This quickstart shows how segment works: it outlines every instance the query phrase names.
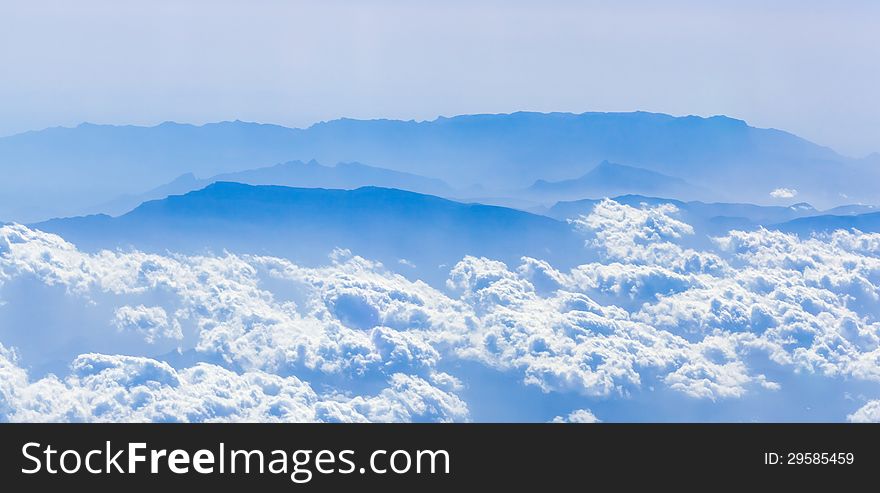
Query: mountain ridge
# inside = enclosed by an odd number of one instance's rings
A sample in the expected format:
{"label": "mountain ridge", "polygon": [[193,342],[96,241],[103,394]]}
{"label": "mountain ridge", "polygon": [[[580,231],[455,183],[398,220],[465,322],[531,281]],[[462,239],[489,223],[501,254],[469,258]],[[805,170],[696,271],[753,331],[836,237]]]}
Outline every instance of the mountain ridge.
{"label": "mountain ridge", "polygon": [[779,188],[796,189],[803,199],[825,207],[849,202],[880,203],[880,193],[872,185],[880,175],[880,170],[784,131],[752,127],[743,121],[727,117],[680,117],[657,113],[551,113],[519,112],[507,114],[462,115],[425,121],[339,119],[320,122],[303,129],[236,121],[193,125],[168,122],[151,127],[84,124],[77,127],[57,127],[0,138],[0,169],[6,178],[0,185],[0,218],[28,223],[47,217],[68,215],[124,194],[134,194],[165,184],[187,172],[207,176],[263,167],[293,160],[327,162],[365,162],[395,171],[433,177],[461,190],[481,183],[487,197],[527,187],[537,180],[558,181],[587,173],[584,164],[609,160],[683,179],[694,185],[719,191],[718,200],[773,204],[770,192]]}
{"label": "mountain ridge", "polygon": [[556,201],[583,198],[608,197],[629,194],[655,194],[661,196],[674,196],[680,199],[686,199],[701,196],[709,196],[709,191],[695,186],[680,178],[644,169],[604,160],[581,177],[553,182],[538,180],[526,190],[526,194],[541,197],[551,197]]}
{"label": "mountain ridge", "polygon": [[364,187],[352,190],[258,186],[227,182],[216,182],[202,189],[147,202],[130,212],[118,217],[99,215],[55,219],[30,225],[37,229],[57,234],[88,251],[133,247],[144,251],[198,253],[208,250],[281,256],[308,264],[324,263],[335,249],[349,249],[353,253],[391,265],[406,261],[421,278],[439,282],[445,280],[448,269],[466,255],[483,256],[517,264],[522,256],[545,258],[571,266],[585,257],[583,241],[568,224],[546,217],[508,208],[478,204],[466,204],[434,196],[378,187]]}
{"label": "mountain ridge", "polygon": [[145,201],[159,199],[172,195],[178,195],[203,188],[215,182],[233,182],[254,185],[279,185],[300,188],[354,189],[366,186],[373,186],[406,190],[440,196],[454,196],[454,190],[441,180],[395,171],[354,162],[325,166],[313,160],[306,163],[299,161],[290,161],[265,167],[215,175],[204,179],[199,179],[192,173],[186,173],[163,185],[139,194],[126,194],[111,201],[86,209],[86,214],[102,212],[112,215],[118,215],[132,210]]}
{"label": "mountain ridge", "polygon": [[866,233],[880,233],[880,211],[861,214],[833,215],[829,214],[818,215],[798,218],[785,222],[773,225],[772,228],[789,233],[794,233],[800,236],[805,237],[819,233],[828,233],[838,230],[856,230]]}

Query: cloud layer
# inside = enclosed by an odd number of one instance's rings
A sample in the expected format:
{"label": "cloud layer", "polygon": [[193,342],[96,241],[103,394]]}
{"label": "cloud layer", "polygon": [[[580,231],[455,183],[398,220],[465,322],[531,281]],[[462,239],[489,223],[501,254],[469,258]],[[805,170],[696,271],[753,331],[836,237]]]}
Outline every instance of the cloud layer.
{"label": "cloud layer", "polygon": [[[572,222],[599,260],[562,272],[541,259],[525,258],[515,267],[487,258],[465,257],[451,269],[443,290],[406,278],[377,263],[338,250],[323,267],[309,268],[275,257],[155,255],[132,251],[85,253],[59,237],[12,224],[0,228],[0,371],[0,419],[15,421],[465,421],[473,418],[467,396],[479,395],[481,382],[467,370],[470,364],[514,379],[519,387],[575,399],[582,403],[545,416],[544,421],[613,421],[615,416],[593,415],[591,403],[631,399],[658,389],[694,401],[720,404],[752,395],[786,393],[788,376],[807,375],[825,382],[880,383],[880,235],[846,231],[804,239],[774,231],[730,232],[704,251],[685,247],[694,232],[671,205],[635,208],[605,200],[590,214]],[[66,320],[56,335],[31,348],[27,335],[40,310],[63,312]],[[876,400],[838,419],[877,420]],[[22,289],[40,295],[29,304],[22,301]]]}

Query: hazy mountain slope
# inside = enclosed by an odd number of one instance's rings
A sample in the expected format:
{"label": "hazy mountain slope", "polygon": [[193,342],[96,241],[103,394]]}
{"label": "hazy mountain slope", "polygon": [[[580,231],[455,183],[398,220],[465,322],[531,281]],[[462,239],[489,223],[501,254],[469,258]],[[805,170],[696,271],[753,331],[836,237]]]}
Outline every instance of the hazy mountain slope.
{"label": "hazy mountain slope", "polygon": [[[725,117],[673,117],[668,115],[638,112],[566,114],[517,113],[509,115],[469,115],[423,122],[337,120],[316,125],[309,129],[309,144],[318,160],[352,160],[354,152],[362,160],[443,178],[453,184],[478,182],[498,186],[525,187],[540,179],[555,181],[581,176],[588,170],[583,164],[609,160],[680,177],[702,187],[724,182],[727,190],[742,200],[767,199],[769,192],[778,187],[796,188],[803,194],[835,195],[846,190],[828,189],[842,185],[853,185],[836,177],[849,171],[841,169],[841,163],[852,163],[831,150],[814,144],[782,131],[750,127],[743,121]],[[821,175],[823,182],[814,180]]]}
{"label": "hazy mountain slope", "polygon": [[847,205],[836,207],[822,212],[826,215],[856,215],[867,214],[875,212],[880,212],[880,206],[860,204],[853,204],[851,205]]}
{"label": "hazy mountain slope", "polygon": [[217,175],[203,179],[197,179],[191,172],[179,177],[172,182],[141,194],[123,196],[85,211],[90,214],[101,213],[117,215],[130,211],[144,202],[164,198],[170,195],[178,195],[202,188],[212,183],[222,181],[258,185],[276,185],[308,188],[353,189],[368,186],[399,189],[434,195],[449,196],[454,194],[454,190],[441,180],[369,166],[358,163],[340,163],[335,166],[325,166],[313,161],[306,163],[297,160],[266,167]]}
{"label": "hazy mountain slope", "polygon": [[880,232],[880,212],[855,215],[822,215],[800,218],[772,226],[772,228],[787,232],[795,233],[802,236],[807,236],[814,233],[826,233],[841,229],[846,230],[850,230],[855,229],[867,233],[871,233]]}
{"label": "hazy mountain slope", "polygon": [[709,191],[693,185],[682,179],[635,167],[604,161],[579,178],[554,182],[538,180],[524,192],[529,196],[557,201],[585,198],[596,198],[609,197],[627,194],[647,194],[685,199],[712,195]]}
{"label": "hazy mountain slope", "polygon": [[163,198],[173,195],[180,195],[203,187],[211,182],[197,178],[193,173],[186,173],[168,183],[139,194],[124,194],[114,199],[85,209],[84,213],[89,215],[94,214],[120,215],[133,209],[145,202]]}
{"label": "hazy mountain slope", "polygon": [[21,222],[74,214],[100,203],[115,199],[121,194],[138,194],[151,188],[160,186],[185,173],[191,172],[198,176],[209,176],[220,173],[278,163],[288,160],[295,144],[291,137],[301,131],[272,125],[238,122],[226,122],[197,126],[168,122],[153,127],[121,126],[83,124],[73,128],[53,128],[0,138],[0,170],[7,177],[0,185],[0,216]]}
{"label": "hazy mountain slope", "polygon": [[583,164],[610,160],[682,178],[693,184],[719,190],[724,200],[768,202],[770,190],[782,187],[799,190],[798,198],[826,207],[848,202],[880,203],[876,187],[878,170],[782,131],[749,127],[745,122],[725,117],[699,118],[638,112],[634,113],[519,113],[500,115],[468,115],[422,122],[385,120],[335,120],[300,129],[240,122],[227,122],[197,126],[167,123],[153,127],[84,125],[73,128],[55,128],[0,138],[0,170],[5,178],[0,185],[0,219],[30,221],[57,215],[67,215],[126,193],[137,193],[166,183],[189,171],[198,176],[211,176],[298,159],[331,163],[352,161],[367,162],[390,169],[439,178],[460,189],[481,182],[488,196],[529,186],[537,180],[558,181],[581,176],[588,171]]}
{"label": "hazy mountain slope", "polygon": [[356,254],[395,265],[404,261],[426,279],[444,279],[449,267],[466,255],[483,256],[515,263],[524,255],[547,259],[566,265],[584,257],[583,241],[567,224],[545,217],[505,208],[455,202],[431,196],[391,189],[367,187],[352,191],[261,186],[219,182],[201,190],[146,203],[129,213],[117,218],[101,215],[53,220],[34,225],[38,229],[58,234],[82,248],[95,249],[132,246],[149,251],[199,252],[208,249],[283,256],[307,263],[325,262],[334,248],[347,248]]}
{"label": "hazy mountain slope", "polygon": [[313,160],[306,163],[295,161],[257,169],[217,175],[208,179],[212,182],[223,181],[260,185],[276,185],[309,188],[355,189],[366,186],[374,186],[384,188],[392,188],[434,195],[450,195],[454,190],[441,180],[370,166],[355,162],[338,163],[334,166],[324,166]]}

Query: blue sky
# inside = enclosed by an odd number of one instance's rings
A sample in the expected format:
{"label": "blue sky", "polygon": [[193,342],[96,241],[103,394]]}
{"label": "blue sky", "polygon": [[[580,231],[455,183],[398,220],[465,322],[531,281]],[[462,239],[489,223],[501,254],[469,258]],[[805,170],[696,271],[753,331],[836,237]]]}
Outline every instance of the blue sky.
{"label": "blue sky", "polygon": [[57,125],[72,125],[82,121],[148,124],[171,120],[197,123],[235,118],[299,126],[343,116],[431,119],[438,115],[523,110],[580,112],[645,110],[682,114],[728,114],[761,126],[782,128],[855,157],[880,149],[880,33],[876,28],[880,4],[867,1],[839,1],[728,2],[538,2],[266,1],[262,2],[85,0],[81,1],[5,1],[0,4],[0,135]]}

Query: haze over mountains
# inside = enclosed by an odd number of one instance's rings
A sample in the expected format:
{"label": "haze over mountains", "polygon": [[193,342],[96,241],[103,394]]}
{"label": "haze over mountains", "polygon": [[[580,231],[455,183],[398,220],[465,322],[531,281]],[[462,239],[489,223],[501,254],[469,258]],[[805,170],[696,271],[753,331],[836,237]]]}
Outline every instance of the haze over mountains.
{"label": "haze over mountains", "polygon": [[[459,190],[479,185],[482,195],[522,199],[513,195],[538,181],[561,182],[582,177],[604,160],[657,173],[715,193],[715,200],[762,203],[779,203],[769,192],[779,188],[797,190],[797,198],[824,208],[848,203],[879,203],[876,160],[848,158],[780,130],[751,128],[744,122],[726,117],[677,117],[636,111],[632,113],[519,113],[495,115],[468,115],[423,122],[386,120],[334,120],[303,129],[242,122],[225,122],[200,126],[166,123],[153,127],[119,126],[83,124],[75,128],[55,128],[0,138],[0,164],[5,178],[0,186],[0,219],[27,222],[75,214],[124,195],[139,195],[188,173],[200,178],[272,166],[294,160],[328,163],[359,162],[386,169],[440,180]],[[631,193],[652,194],[650,190],[627,190]]]}
{"label": "haze over mountains", "polygon": [[[595,259],[592,249],[585,248],[584,237],[568,222],[591,215],[604,198],[557,203],[543,216],[503,207],[463,203],[391,188],[364,187],[353,190],[336,190],[259,185],[217,181],[201,189],[146,202],[118,218],[103,214],[50,220],[32,225],[35,229],[59,235],[85,251],[128,249],[157,253],[214,254],[225,252],[278,256],[306,265],[322,265],[340,248],[368,259],[377,260],[406,275],[442,287],[451,266],[466,256],[485,257],[516,265],[524,256],[545,260],[562,269]],[[880,232],[880,212],[839,216],[824,214],[804,202],[785,207],[746,204],[690,202],[636,195],[613,197],[613,202],[641,210],[668,204],[677,207],[671,214],[693,227],[694,234],[680,239],[683,245],[706,249],[712,246],[711,237],[724,235],[731,230],[751,231],[763,227],[807,236],[837,229]]]}
{"label": "haze over mountains", "polygon": [[[37,226],[86,246],[120,246],[191,251],[202,247],[268,251],[316,262],[336,247],[350,248],[386,262],[419,260],[420,267],[454,262],[458,256],[489,252],[493,258],[517,259],[526,254],[568,263],[561,251],[576,244],[563,223],[589,213],[604,196],[634,207],[674,204],[681,219],[695,227],[698,240],[734,229],[750,230],[760,226],[786,228],[801,233],[834,227],[873,227],[874,221],[860,216],[877,210],[857,203],[858,189],[874,192],[872,159],[853,160],[779,130],[757,129],[727,117],[698,118],[636,112],[624,113],[469,115],[426,122],[337,120],[299,129],[234,121],[200,126],[166,123],[153,127],[82,125],[75,128],[54,128],[0,139],[0,157],[7,170],[0,207],[4,219],[31,222],[86,213],[111,214],[42,222]],[[769,192],[779,188],[796,197],[773,198]],[[551,221],[512,209],[533,211],[563,222]],[[433,230],[418,215],[441,221]],[[851,216],[804,221],[808,216]],[[823,213],[829,202],[846,204]],[[835,191],[835,183],[846,183],[846,193]],[[266,233],[283,224],[281,236]],[[340,163],[327,167],[314,158]],[[501,205],[505,208],[473,205],[469,202]],[[261,187],[240,188],[233,182]],[[360,164],[355,158],[382,166]]]}
{"label": "haze over mountains", "polygon": [[171,182],[141,194],[121,196],[114,200],[97,206],[87,212],[117,215],[130,211],[145,201],[165,198],[171,195],[178,195],[203,188],[215,182],[232,182],[255,185],[275,185],[306,188],[343,189],[348,190],[368,186],[398,189],[440,196],[451,196],[455,193],[450,186],[440,180],[365,165],[358,163],[340,163],[334,166],[324,166],[313,160],[308,162],[294,161],[283,163],[273,166],[238,172],[220,174],[209,178],[198,179],[191,173],[184,174]]}
{"label": "haze over mountains", "polygon": [[[814,408],[837,420],[858,407],[847,397],[877,386],[877,237],[880,215],[868,200],[876,194],[872,159],[852,160],[779,131],[755,129],[729,118],[683,118],[639,113],[478,115],[426,122],[336,121],[301,130],[236,122],[201,126],[167,124],[149,128],[84,125],[0,139],[4,171],[0,211],[21,224],[0,226],[0,343],[0,370],[13,368],[18,388],[8,409],[25,411],[0,420],[50,415],[74,419],[105,419],[106,392],[119,396],[139,413],[145,389],[184,387],[188,393],[182,400],[205,411],[170,416],[161,409],[190,409],[164,394],[147,397],[161,412],[143,414],[157,420],[215,420],[232,406],[201,405],[225,394],[236,379],[302,378],[333,399],[327,409],[338,409],[343,396],[400,395],[429,402],[377,404],[376,409],[412,409],[406,415],[369,414],[361,397],[351,398],[370,420],[465,420],[489,393],[534,409],[511,417],[545,421],[594,410],[608,420],[657,416],[656,409],[673,409],[666,419],[688,419],[681,409],[720,420],[756,419],[751,406],[765,410],[765,419],[815,419]],[[101,378],[124,377],[122,383],[96,384],[92,404],[77,395],[83,367],[94,368]],[[193,376],[193,390],[173,378],[155,382],[154,366]],[[244,386],[242,403],[262,394],[275,400],[277,384],[260,390]],[[301,419],[344,420],[356,414],[316,412]],[[219,386],[205,386],[201,377],[210,367]],[[498,420],[495,409],[472,414]],[[50,405],[42,396],[65,396]],[[64,410],[68,400],[83,414]],[[829,405],[828,387],[838,392]],[[744,404],[718,405],[733,398]]]}
{"label": "haze over mountains", "polygon": [[789,233],[795,233],[802,237],[807,237],[819,233],[829,233],[839,230],[856,230],[866,233],[880,233],[880,212],[854,215],[839,215],[827,214],[798,218],[784,223],[770,226],[774,229]]}
{"label": "haze over mountains", "polygon": [[551,259],[560,265],[573,265],[573,261],[586,258],[582,239],[564,222],[511,209],[477,204],[464,204],[427,195],[385,188],[365,187],[353,191],[262,186],[217,182],[201,190],[146,203],[118,218],[101,215],[52,220],[34,225],[39,230],[58,234],[82,248],[90,251],[133,247],[143,251],[196,253],[229,251],[280,256],[308,264],[321,264],[337,248],[349,249],[354,254],[381,261],[427,280],[445,280],[449,268],[466,255],[483,256],[515,263],[523,256]]}
{"label": "haze over mountains", "polygon": [[539,180],[525,190],[525,194],[530,197],[549,199],[554,201],[578,199],[586,197],[610,197],[632,193],[649,194],[656,196],[689,199],[712,196],[712,192],[690,184],[684,180],[640,168],[603,161],[600,164],[579,178],[554,182]]}

